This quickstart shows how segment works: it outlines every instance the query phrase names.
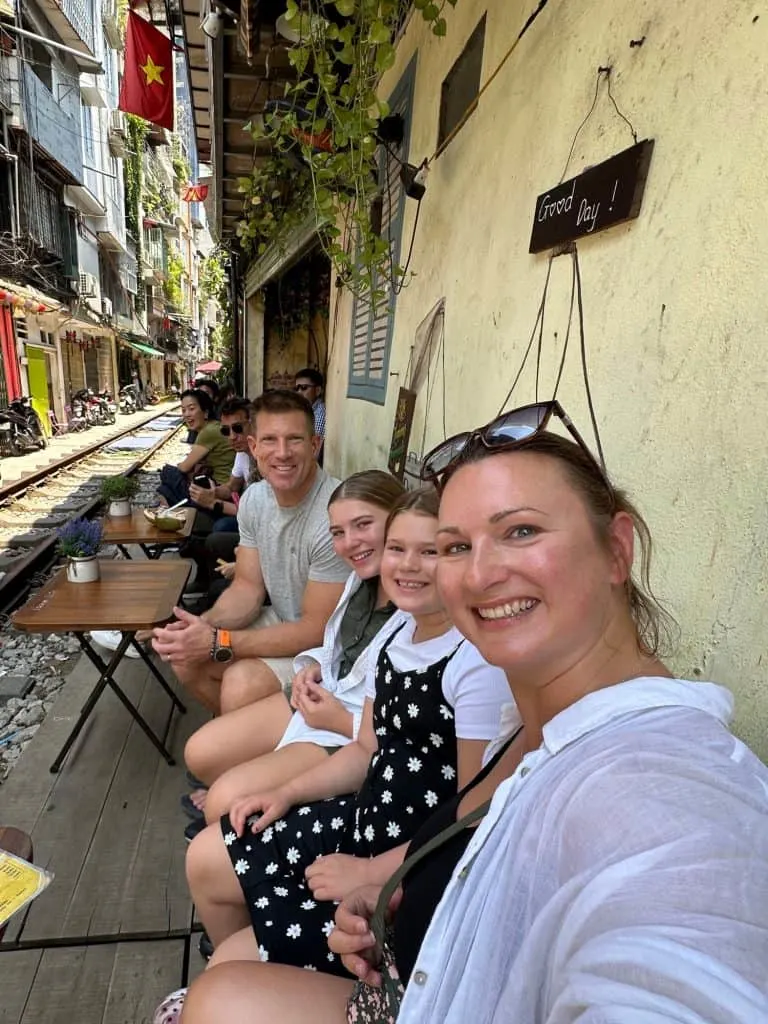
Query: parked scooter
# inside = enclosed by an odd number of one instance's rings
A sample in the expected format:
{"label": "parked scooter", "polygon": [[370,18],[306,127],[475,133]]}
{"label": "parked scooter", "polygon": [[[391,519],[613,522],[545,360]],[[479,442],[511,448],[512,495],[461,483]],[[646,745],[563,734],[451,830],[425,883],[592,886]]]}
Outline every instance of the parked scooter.
{"label": "parked scooter", "polygon": [[34,434],[26,418],[9,409],[1,409],[0,414],[0,454],[17,456],[46,447],[45,438],[41,439]]}
{"label": "parked scooter", "polygon": [[95,394],[91,392],[93,404],[97,407],[101,423],[108,425],[116,423],[116,416],[117,406],[112,400],[109,390],[105,390]]}
{"label": "parked scooter", "polygon": [[137,411],[136,392],[134,385],[129,384],[121,387],[119,394],[119,400],[120,412],[123,414],[131,414]]}
{"label": "parked scooter", "polygon": [[32,436],[36,438],[37,442],[37,447],[41,449],[47,447],[47,439],[43,429],[41,421],[38,414],[33,407],[29,396],[19,396],[11,401],[8,407],[10,411],[26,421],[27,425]]}
{"label": "parked scooter", "polygon": [[73,409],[76,403],[81,406],[88,426],[97,426],[105,424],[102,408],[100,402],[89,388],[84,388],[73,394]]}

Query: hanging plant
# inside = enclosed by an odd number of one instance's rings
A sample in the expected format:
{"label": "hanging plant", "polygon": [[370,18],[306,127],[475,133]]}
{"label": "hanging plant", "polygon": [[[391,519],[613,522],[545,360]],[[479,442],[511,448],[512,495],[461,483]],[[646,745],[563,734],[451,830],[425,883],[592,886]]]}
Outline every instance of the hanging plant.
{"label": "hanging plant", "polygon": [[[297,81],[286,86],[286,101],[276,104],[260,124],[247,125],[254,139],[270,139],[273,154],[250,178],[241,179],[240,187],[246,198],[245,211],[237,233],[246,247],[261,252],[287,230],[288,224],[314,210],[323,247],[341,279],[353,292],[382,296],[385,284],[403,276],[402,267],[392,266],[389,241],[380,235],[370,209],[379,188],[379,122],[389,114],[389,106],[376,95],[381,76],[395,64],[394,39],[411,7],[411,0],[301,0],[287,0],[286,21],[295,28],[300,40],[289,49],[288,57],[297,74]],[[456,5],[457,0],[415,0],[414,5],[437,37],[446,35],[445,7]]]}

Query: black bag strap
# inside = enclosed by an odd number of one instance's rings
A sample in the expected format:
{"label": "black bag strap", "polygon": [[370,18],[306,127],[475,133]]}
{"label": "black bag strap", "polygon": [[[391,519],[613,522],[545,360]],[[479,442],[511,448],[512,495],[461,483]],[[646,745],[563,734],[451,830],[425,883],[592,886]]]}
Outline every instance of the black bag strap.
{"label": "black bag strap", "polygon": [[449,841],[454,836],[483,818],[489,809],[491,801],[488,800],[460,819],[456,821],[436,835],[411,856],[406,859],[390,878],[382,889],[371,922],[371,928],[380,949],[383,948],[386,929],[386,914],[391,898],[404,878],[413,867],[426,857]]}
{"label": "black bag strap", "polygon": [[[380,950],[383,949],[386,927],[386,914],[390,900],[403,879],[414,866],[427,856],[450,840],[454,836],[483,818],[490,806],[492,800],[488,800],[444,829],[427,842],[412,855],[406,858],[401,865],[382,888],[371,922],[371,928]],[[521,724],[475,777],[461,792],[461,797],[484,781],[522,731]]]}

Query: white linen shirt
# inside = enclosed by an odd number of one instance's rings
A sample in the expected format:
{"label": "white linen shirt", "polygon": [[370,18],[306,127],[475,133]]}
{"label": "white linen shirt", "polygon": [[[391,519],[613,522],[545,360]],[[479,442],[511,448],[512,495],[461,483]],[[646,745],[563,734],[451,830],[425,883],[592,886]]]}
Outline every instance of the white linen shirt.
{"label": "white linen shirt", "polygon": [[726,728],[733,707],[730,693],[714,684],[644,677],[590,694],[555,717],[543,729],[543,744],[524,758],[514,775],[498,788],[488,813],[469,843],[427,931],[403,1001],[398,1024],[694,1024],[766,1024],[768,1020],[768,769]]}

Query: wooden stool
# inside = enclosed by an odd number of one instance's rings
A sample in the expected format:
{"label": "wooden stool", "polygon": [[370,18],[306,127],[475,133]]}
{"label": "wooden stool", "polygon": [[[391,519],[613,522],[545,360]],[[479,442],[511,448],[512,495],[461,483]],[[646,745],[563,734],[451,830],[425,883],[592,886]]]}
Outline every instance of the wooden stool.
{"label": "wooden stool", "polygon": [[[33,847],[31,837],[26,833],[18,829],[10,827],[0,827],[0,849],[7,851],[24,860],[31,862],[33,854]],[[0,941],[3,938],[5,927],[0,927]]]}

